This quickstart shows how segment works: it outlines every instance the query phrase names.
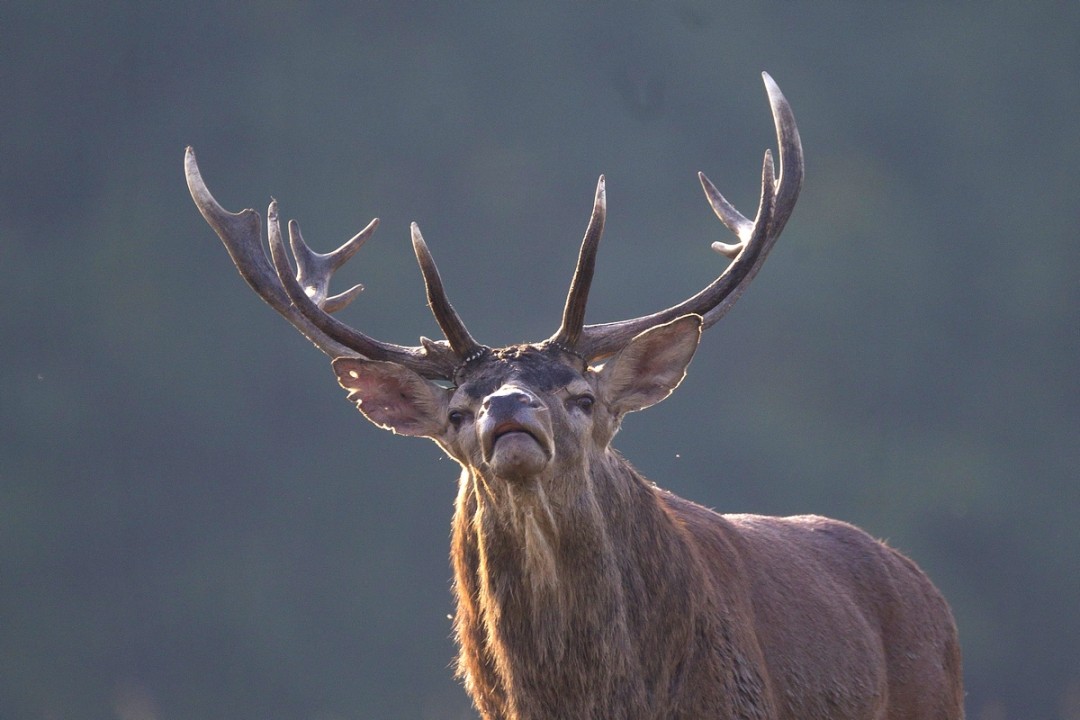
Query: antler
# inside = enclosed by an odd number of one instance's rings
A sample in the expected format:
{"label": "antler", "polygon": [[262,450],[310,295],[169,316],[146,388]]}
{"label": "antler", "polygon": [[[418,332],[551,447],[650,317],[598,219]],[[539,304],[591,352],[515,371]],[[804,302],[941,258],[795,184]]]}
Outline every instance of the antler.
{"label": "antler", "polygon": [[598,181],[592,214],[582,244],[577,265],[565,305],[562,323],[559,329],[549,342],[568,348],[574,348],[578,343],[583,327],[586,307],[589,291],[594,273],[596,253],[602,235],[606,217],[606,186],[605,179],[602,174]]}
{"label": "antler", "polygon": [[190,192],[202,215],[220,237],[241,275],[260,296],[321,350],[332,357],[358,354],[370,359],[398,362],[426,378],[452,380],[455,371],[465,359],[484,349],[470,335],[446,296],[437,269],[417,227],[413,224],[413,244],[425,281],[429,303],[449,342],[434,342],[422,337],[420,346],[402,346],[375,340],[330,316],[351,302],[364,289],[359,285],[331,297],[328,289],[332,274],[356,253],[379,224],[375,220],[335,251],[325,254],[314,253],[303,240],[298,223],[289,221],[289,242],[297,270],[294,276],[281,234],[276,201],[271,202],[267,215],[267,232],[271,258],[268,262],[261,238],[259,214],[250,209],[230,214],[215,200],[202,179],[193,149],[188,146],[185,158],[185,171]]}
{"label": "antler", "polygon": [[737,244],[713,243],[713,249],[733,260],[719,277],[697,294],[678,304],[656,313],[638,318],[583,327],[584,311],[605,212],[604,182],[601,176],[591,220],[582,245],[577,268],[568,297],[562,325],[549,342],[563,344],[590,361],[611,355],[644,330],[688,314],[697,314],[703,316],[703,329],[712,326],[731,308],[758,272],[789,218],[796,202],[804,175],[803,155],[799,135],[791,108],[778,87],[767,73],[763,74],[778,138],[781,172],[777,179],[770,150],[765,151],[761,195],[757,215],[752,222],[736,210],[720,193],[702,172],[699,177],[709,203],[720,220],[740,238]]}
{"label": "antler", "polygon": [[[267,259],[260,233],[261,217],[252,209],[230,214],[214,199],[201,177],[193,149],[189,147],[184,160],[189,189],[200,212],[220,237],[243,278],[264,299],[319,348],[332,357],[358,354],[370,359],[397,362],[427,378],[453,380],[458,368],[488,350],[471,336],[447,298],[438,270],[415,222],[411,228],[413,248],[423,275],[429,305],[447,340],[435,342],[422,337],[420,346],[401,346],[376,340],[330,316],[351,302],[364,289],[359,284],[338,295],[329,296],[329,282],[334,272],[351,258],[378,226],[376,219],[338,249],[325,255],[313,252],[303,240],[298,223],[289,221],[289,241],[295,275],[281,234],[276,200],[268,208],[267,235],[271,260]],[[653,314],[629,320],[584,326],[585,310],[606,214],[605,179],[599,178],[591,219],[583,241],[559,330],[546,342],[592,360],[611,355],[644,330],[688,314],[702,315],[704,329],[713,325],[728,311],[756,275],[789,218],[800,191],[804,170],[800,139],[791,108],[771,77],[763,72],[778,138],[781,172],[777,179],[770,150],[765,152],[760,203],[754,222],[740,214],[702,173],[698,175],[709,203],[720,220],[740,238],[738,244],[713,243],[712,248],[733,261],[708,287],[679,304]]]}

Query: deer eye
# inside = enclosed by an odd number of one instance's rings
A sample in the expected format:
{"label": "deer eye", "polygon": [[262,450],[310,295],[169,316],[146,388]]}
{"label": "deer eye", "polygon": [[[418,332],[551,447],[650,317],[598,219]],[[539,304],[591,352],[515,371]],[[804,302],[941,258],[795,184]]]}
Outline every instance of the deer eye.
{"label": "deer eye", "polygon": [[466,416],[466,412],[459,410],[451,410],[448,414],[448,422],[455,428],[459,428],[464,421]]}
{"label": "deer eye", "polygon": [[571,404],[587,414],[590,413],[595,403],[595,398],[589,394],[582,394],[571,398]]}

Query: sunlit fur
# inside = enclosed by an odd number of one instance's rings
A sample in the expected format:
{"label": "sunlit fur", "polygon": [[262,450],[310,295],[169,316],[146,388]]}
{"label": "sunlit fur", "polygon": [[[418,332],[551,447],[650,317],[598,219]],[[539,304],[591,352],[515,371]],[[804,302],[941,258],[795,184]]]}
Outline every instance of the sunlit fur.
{"label": "sunlit fur", "polygon": [[[661,400],[679,383],[698,337],[677,326],[629,348],[603,368],[589,368],[574,356],[531,345],[501,350],[469,367],[456,388],[442,389],[388,363],[334,363],[346,388],[377,401],[359,407],[378,424],[433,438],[463,466],[452,529],[458,672],[482,717],[493,720],[756,718],[774,720],[957,720],[963,717],[959,646],[948,606],[913,562],[848,524],[817,517],[722,516],[662,490],[644,478],[609,445],[624,414]],[[494,411],[511,418],[554,449],[546,466],[533,477],[500,478],[483,459],[483,431]],[[492,397],[504,398],[500,408],[484,406]]]}
{"label": "sunlit fur", "polygon": [[539,600],[540,593],[547,593],[553,597],[558,584],[556,556],[559,539],[559,529],[543,485],[537,484],[521,491],[511,489],[509,493],[510,514],[514,533],[523,538],[524,562],[528,579],[534,595],[534,600]]}

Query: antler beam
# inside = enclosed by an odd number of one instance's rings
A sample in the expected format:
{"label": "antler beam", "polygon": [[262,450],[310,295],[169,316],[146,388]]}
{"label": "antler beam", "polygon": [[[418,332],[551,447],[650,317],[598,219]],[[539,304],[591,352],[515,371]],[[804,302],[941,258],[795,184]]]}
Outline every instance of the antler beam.
{"label": "antler beam", "polygon": [[326,254],[315,253],[306,244],[295,221],[289,223],[289,239],[296,270],[295,277],[281,233],[276,201],[271,202],[267,215],[267,233],[271,256],[268,261],[260,232],[261,218],[252,208],[236,213],[228,212],[214,199],[201,176],[193,149],[188,147],[185,158],[185,172],[191,195],[203,216],[220,237],[241,275],[260,296],[321,350],[332,357],[360,355],[369,359],[398,362],[426,378],[451,380],[464,358],[477,347],[446,298],[430,253],[421,262],[432,308],[446,309],[435,313],[441,324],[445,322],[455,328],[451,343],[421,340],[421,346],[402,346],[376,340],[336,320],[330,314],[344,307],[360,293],[362,286],[357,286],[337,295],[329,296],[329,284],[332,274],[354,255],[376,228],[379,221],[374,220],[359,233],[336,250]]}
{"label": "antler beam", "polygon": [[791,108],[776,84],[767,73],[763,73],[778,139],[781,171],[778,179],[775,174],[771,151],[766,150],[763,164],[761,197],[756,217],[751,222],[727,201],[703,173],[698,174],[709,203],[720,220],[740,238],[737,244],[713,243],[713,250],[735,259],[718,278],[697,294],[678,304],[647,316],[615,322],[585,326],[575,333],[567,329],[567,317],[572,303],[582,317],[600,234],[592,232],[599,213],[599,228],[603,223],[603,181],[598,191],[593,217],[583,243],[562,326],[551,341],[569,343],[575,352],[592,361],[611,355],[644,330],[690,313],[703,316],[703,329],[712,326],[732,307],[757,273],[790,217],[800,190],[804,174],[804,165],[800,138]]}

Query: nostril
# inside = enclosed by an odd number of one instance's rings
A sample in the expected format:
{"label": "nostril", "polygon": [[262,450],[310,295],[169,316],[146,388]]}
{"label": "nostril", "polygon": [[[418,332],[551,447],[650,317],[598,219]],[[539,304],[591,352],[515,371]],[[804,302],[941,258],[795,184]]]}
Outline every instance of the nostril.
{"label": "nostril", "polygon": [[481,412],[488,413],[500,410],[504,412],[513,412],[515,408],[523,406],[534,408],[540,407],[540,401],[530,393],[519,390],[504,390],[492,394],[484,399],[481,404]]}

